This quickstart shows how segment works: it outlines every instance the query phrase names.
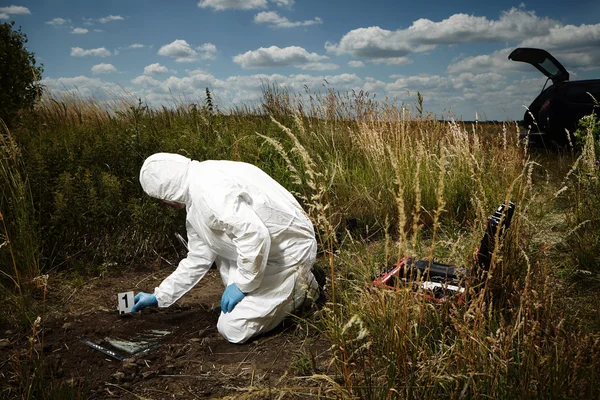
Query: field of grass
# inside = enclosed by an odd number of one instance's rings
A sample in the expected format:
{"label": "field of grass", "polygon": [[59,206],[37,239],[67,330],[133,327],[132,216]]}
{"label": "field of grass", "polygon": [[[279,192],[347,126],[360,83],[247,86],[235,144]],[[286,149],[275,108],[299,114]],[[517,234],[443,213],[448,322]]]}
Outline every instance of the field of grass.
{"label": "field of grass", "polygon": [[[78,98],[45,98],[34,113],[23,116],[19,125],[0,132],[0,213],[0,281],[3,303],[0,326],[32,331],[43,322],[47,279],[79,280],[176,257],[173,233],[183,229],[182,215],[161,206],[142,192],[137,178],[143,159],[156,152],[176,152],[197,160],[225,159],[249,162],[259,166],[297,196],[317,228],[321,265],[329,272],[329,302],[307,322],[331,344],[331,373],[317,377],[324,387],[323,397],[372,399],[497,398],[600,398],[600,325],[598,321],[600,280],[600,203],[598,122],[593,116],[582,125],[579,148],[548,152],[530,149],[518,140],[519,128],[516,123],[488,124],[440,121],[423,112],[420,106],[377,102],[364,93],[291,95],[278,87],[265,87],[262,109],[239,108],[223,114],[206,101],[159,109],[118,101],[109,106]],[[468,290],[465,302],[433,303],[406,290],[375,289],[369,282],[404,256],[434,259],[472,269],[473,253],[496,206],[511,200],[517,205],[510,231],[494,252],[487,280],[479,288]],[[32,398],[32,383],[10,388],[10,395]],[[39,379],[35,374],[21,374],[23,381]]]}

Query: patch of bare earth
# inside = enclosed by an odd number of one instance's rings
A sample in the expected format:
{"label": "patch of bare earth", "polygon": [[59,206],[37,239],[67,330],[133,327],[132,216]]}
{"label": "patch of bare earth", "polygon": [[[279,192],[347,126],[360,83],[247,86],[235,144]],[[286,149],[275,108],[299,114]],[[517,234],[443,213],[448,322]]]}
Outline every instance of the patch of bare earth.
{"label": "patch of bare earth", "polygon": [[[273,331],[243,345],[231,344],[220,336],[215,326],[220,313],[217,308],[223,288],[218,272],[212,269],[200,283],[174,306],[162,309],[149,309],[122,317],[117,312],[117,293],[131,290],[151,292],[170,271],[162,270],[152,273],[127,272],[120,276],[94,278],[78,290],[50,281],[48,307],[48,320],[44,325],[43,347],[39,348],[55,382],[71,382],[87,387],[88,398],[187,399],[238,397],[269,398],[287,394],[296,398],[310,397],[320,390],[318,383],[303,375],[296,365],[305,365],[306,376],[317,372],[326,373],[329,357],[329,346],[325,339],[307,328],[307,324],[291,318]],[[135,334],[153,330],[171,332],[160,338],[158,348],[143,355],[123,361],[113,359],[81,342],[81,337],[98,342],[106,337],[117,338],[130,338]],[[26,353],[30,347],[26,334],[13,335],[9,339],[12,347],[7,351]],[[10,376],[10,363],[4,363],[0,370],[6,376]]]}

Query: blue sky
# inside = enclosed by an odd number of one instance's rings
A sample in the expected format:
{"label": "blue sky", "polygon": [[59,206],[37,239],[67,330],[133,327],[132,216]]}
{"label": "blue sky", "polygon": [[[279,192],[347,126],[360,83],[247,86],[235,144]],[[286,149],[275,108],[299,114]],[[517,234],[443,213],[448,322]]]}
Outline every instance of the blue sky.
{"label": "blue sky", "polygon": [[252,105],[260,100],[262,81],[275,82],[292,90],[325,91],[324,83],[339,91],[366,90],[381,99],[386,97],[413,104],[418,90],[424,96],[424,109],[440,116],[474,119],[476,112],[480,119],[521,119],[525,108],[544,85],[545,78],[531,66],[506,60],[510,51],[517,47],[540,47],[550,51],[571,72],[571,80],[600,77],[600,1],[542,2],[391,1],[277,0],[179,0],[170,2],[153,0],[103,1],[48,0],[40,1],[0,0],[0,22],[14,20],[29,37],[28,47],[44,65],[44,82],[53,92],[72,91],[101,100],[123,95],[142,98],[152,105],[173,104],[173,97],[197,101],[204,98],[205,87],[209,87],[223,109],[241,103]]}

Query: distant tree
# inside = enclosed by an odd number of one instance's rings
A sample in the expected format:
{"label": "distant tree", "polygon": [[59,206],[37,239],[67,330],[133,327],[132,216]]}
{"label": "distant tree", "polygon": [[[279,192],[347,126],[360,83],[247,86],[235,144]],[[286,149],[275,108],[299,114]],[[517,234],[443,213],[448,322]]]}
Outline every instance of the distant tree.
{"label": "distant tree", "polygon": [[21,28],[13,31],[14,21],[0,24],[0,116],[9,127],[13,123],[19,110],[33,107],[42,89],[39,83],[43,69],[42,65],[36,66],[34,54],[25,47],[27,36],[21,32]]}

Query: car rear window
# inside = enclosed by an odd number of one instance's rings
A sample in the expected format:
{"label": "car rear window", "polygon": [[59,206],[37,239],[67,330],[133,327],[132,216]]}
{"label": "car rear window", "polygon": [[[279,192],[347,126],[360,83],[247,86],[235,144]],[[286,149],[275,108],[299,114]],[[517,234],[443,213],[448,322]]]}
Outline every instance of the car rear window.
{"label": "car rear window", "polygon": [[539,63],[537,63],[551,75],[553,76],[558,74],[560,70],[554,62],[547,58],[545,58],[543,62]]}

